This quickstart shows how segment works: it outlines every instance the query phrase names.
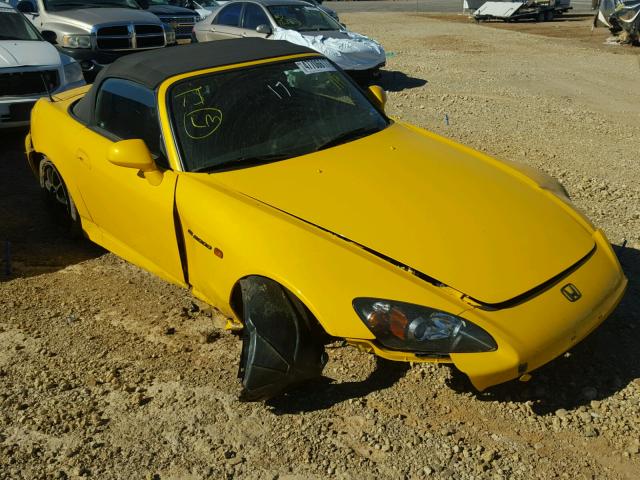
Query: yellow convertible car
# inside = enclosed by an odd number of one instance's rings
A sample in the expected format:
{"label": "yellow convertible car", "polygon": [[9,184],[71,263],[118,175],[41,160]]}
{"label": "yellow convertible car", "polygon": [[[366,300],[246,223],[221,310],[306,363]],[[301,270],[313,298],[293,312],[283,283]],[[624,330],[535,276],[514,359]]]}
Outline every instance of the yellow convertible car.
{"label": "yellow convertible car", "polygon": [[326,362],[325,343],[337,338],[387,359],[409,362],[453,362],[479,390],[525,375],[571,348],[605,320],[623,295],[627,281],[605,235],[572,207],[562,186],[543,174],[492,158],[421,129],[386,117],[384,90],[374,86],[364,92],[332,62],[312,50],[280,41],[241,39],[158,50],[123,57],[104,70],[94,84],[36,102],[26,143],[28,161],[49,200],[63,212],[72,228],[125,259],[193,292],[194,296],[220,308],[243,333],[240,373],[245,400],[262,400],[278,394],[292,384],[320,376]]}

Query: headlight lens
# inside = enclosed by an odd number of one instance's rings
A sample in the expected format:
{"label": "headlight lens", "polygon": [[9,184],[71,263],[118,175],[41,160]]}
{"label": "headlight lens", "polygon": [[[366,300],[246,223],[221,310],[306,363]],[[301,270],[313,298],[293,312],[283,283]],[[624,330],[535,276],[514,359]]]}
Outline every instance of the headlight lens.
{"label": "headlight lens", "polygon": [[413,304],[372,298],[356,298],[353,302],[354,308],[360,317],[382,345],[392,349],[420,353],[439,354],[484,352],[496,350],[497,344],[490,334],[469,321],[449,313]]}
{"label": "headlight lens", "polygon": [[80,35],[72,34],[70,35],[64,35],[62,39],[62,46],[70,48],[82,48],[87,49],[91,48],[91,40],[90,35]]}
{"label": "headlight lens", "polygon": [[84,79],[82,69],[79,63],[73,61],[64,65],[64,72],[66,83],[73,83],[81,81]]}

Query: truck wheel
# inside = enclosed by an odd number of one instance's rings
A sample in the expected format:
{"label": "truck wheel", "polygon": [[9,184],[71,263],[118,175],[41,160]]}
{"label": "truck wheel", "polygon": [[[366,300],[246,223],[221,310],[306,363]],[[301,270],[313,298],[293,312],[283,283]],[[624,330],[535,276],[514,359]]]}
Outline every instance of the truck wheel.
{"label": "truck wheel", "polygon": [[240,395],[240,401],[259,401],[269,399],[281,393],[291,386],[309,380],[320,377],[328,358],[323,346],[328,337],[308,309],[289,291],[276,282],[265,277],[253,276],[240,281],[242,300],[242,314],[244,326],[242,351],[239,371],[238,375],[242,382],[243,389]]}
{"label": "truck wheel", "polygon": [[543,12],[539,12],[536,19],[537,22],[543,22],[545,19],[545,14]]}
{"label": "truck wheel", "polygon": [[55,221],[70,231],[71,236],[75,238],[80,236],[82,232],[80,217],[74,203],[69,194],[62,177],[53,163],[45,157],[39,164],[39,174],[42,196],[46,206],[53,216]]}
{"label": "truck wheel", "polygon": [[554,18],[554,11],[552,10],[548,10],[545,12],[545,16],[544,20],[547,21],[552,21]]}

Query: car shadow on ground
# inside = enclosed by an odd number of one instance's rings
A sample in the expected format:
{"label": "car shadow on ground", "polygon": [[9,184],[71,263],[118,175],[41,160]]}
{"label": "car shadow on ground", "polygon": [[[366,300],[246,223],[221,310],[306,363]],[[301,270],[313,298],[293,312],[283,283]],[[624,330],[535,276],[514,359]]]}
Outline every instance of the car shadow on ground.
{"label": "car shadow on ground", "polygon": [[24,138],[27,133],[26,129],[13,129],[0,132],[0,282],[22,277],[27,277],[60,269],[103,254],[104,250],[87,240],[73,240],[62,226],[58,225],[45,207],[41,197],[38,181],[31,172],[25,159],[24,148]]}
{"label": "car shadow on ground", "polygon": [[423,86],[427,84],[427,80],[408,76],[404,73],[399,71],[381,70],[381,77],[372,83],[377,84],[384,88],[385,91],[398,92],[407,89],[415,88]]}
{"label": "car shadow on ground", "polygon": [[352,382],[334,383],[332,379],[323,376],[320,380],[315,380],[268,401],[267,405],[271,407],[276,415],[323,410],[350,399],[363,397],[372,392],[389,388],[402,378],[410,367],[406,362],[395,362],[376,357],[376,368],[365,380]]}
{"label": "car shadow on ground", "polygon": [[[607,398],[626,387],[630,382],[640,382],[640,363],[637,356],[640,351],[640,251],[633,248],[614,247],[629,281],[627,291],[615,312],[597,329],[569,352],[532,373],[532,378],[527,384],[517,380],[493,387],[476,395],[479,400],[498,401],[532,402],[532,409],[536,414],[544,415],[560,409],[573,410]],[[464,392],[475,391],[466,377],[454,370],[448,385],[456,391]]]}

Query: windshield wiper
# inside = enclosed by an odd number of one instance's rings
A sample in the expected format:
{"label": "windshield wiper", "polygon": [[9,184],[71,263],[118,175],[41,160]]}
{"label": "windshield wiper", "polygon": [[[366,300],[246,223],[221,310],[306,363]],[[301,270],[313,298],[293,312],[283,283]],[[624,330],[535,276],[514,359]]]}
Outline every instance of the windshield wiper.
{"label": "windshield wiper", "polygon": [[349,131],[339,135],[328,141],[316,148],[316,152],[322,150],[348,142],[375,133],[379,132],[381,129],[378,127],[364,127]]}
{"label": "windshield wiper", "polygon": [[193,172],[201,173],[208,172],[212,172],[246,167],[260,165],[284,159],[290,158],[294,155],[273,154],[271,155],[266,155],[240,158],[226,161],[211,165],[204,166],[191,171]]}

